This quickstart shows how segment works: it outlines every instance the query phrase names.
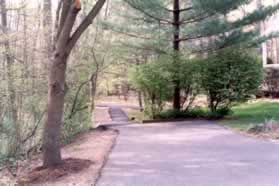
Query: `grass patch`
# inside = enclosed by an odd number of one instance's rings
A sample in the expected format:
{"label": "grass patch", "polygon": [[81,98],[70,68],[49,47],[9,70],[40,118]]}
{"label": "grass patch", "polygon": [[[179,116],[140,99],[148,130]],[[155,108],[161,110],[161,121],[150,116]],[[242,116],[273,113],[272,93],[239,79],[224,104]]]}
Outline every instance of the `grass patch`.
{"label": "grass patch", "polygon": [[233,107],[233,114],[229,117],[228,117],[226,121],[224,121],[220,122],[226,126],[227,126],[240,130],[245,130],[252,124],[258,124],[262,123],[266,120],[270,120],[271,119],[279,122],[279,103],[275,102],[262,101],[258,101],[258,102],[251,103],[241,104],[237,106]]}

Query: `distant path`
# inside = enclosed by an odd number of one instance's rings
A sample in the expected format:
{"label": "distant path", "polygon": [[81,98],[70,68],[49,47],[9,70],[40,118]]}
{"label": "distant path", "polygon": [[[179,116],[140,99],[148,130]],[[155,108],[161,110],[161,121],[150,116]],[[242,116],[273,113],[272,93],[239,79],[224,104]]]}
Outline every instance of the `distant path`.
{"label": "distant path", "polygon": [[[193,122],[183,122],[142,125],[143,124],[125,125],[117,125],[114,127],[120,130],[120,135],[118,141],[102,174],[97,186],[279,186],[279,181],[278,177],[279,169],[279,145],[274,143],[242,136],[220,127],[209,122],[199,121]],[[122,114],[117,108],[112,108],[111,113],[118,120]]]}
{"label": "distant path", "polygon": [[100,107],[104,107],[117,108],[121,108],[121,109],[125,108],[136,109],[140,109],[140,108],[139,106],[131,105],[126,105],[114,103],[100,103],[95,106]]}
{"label": "distant path", "polygon": [[128,116],[127,115],[122,109],[121,107],[117,106],[110,106],[109,109],[109,113],[111,117],[112,121],[124,122],[128,122],[129,120]]}
{"label": "distant path", "polygon": [[100,103],[95,106],[99,107],[103,107],[108,108],[108,112],[110,116],[111,120],[111,122],[106,122],[101,124],[104,125],[113,127],[127,125],[131,124],[135,124],[134,122],[130,121],[128,116],[125,112],[124,110],[125,108],[134,109],[136,110],[141,109],[137,106],[131,105],[125,105],[113,103]]}

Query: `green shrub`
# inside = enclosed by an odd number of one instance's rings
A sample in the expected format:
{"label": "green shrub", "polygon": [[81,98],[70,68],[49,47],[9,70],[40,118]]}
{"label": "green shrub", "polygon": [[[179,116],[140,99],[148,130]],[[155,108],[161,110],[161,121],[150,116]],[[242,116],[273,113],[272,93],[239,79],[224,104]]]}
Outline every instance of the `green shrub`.
{"label": "green shrub", "polygon": [[181,108],[183,108],[186,110],[192,109],[191,108],[198,94],[200,93],[201,89],[200,84],[201,76],[200,71],[201,73],[201,66],[199,62],[195,60],[184,60],[186,61],[181,61],[179,72],[179,77],[181,92]]}
{"label": "green shrub", "polygon": [[169,56],[163,56],[155,61],[142,65],[138,66],[133,70],[131,74],[131,78],[132,82],[136,88],[140,90],[144,93],[145,101],[145,113],[153,118],[160,113],[163,109],[166,101],[170,101],[173,97],[174,84],[175,80],[179,80],[180,84],[181,94],[181,107],[186,110],[190,109],[196,97],[200,91],[200,64],[195,60],[188,60],[180,59],[179,65],[173,65],[173,58]]}
{"label": "green shrub", "polygon": [[88,107],[89,97],[87,91],[87,87],[85,86],[80,89],[79,88],[80,85],[76,85],[78,86],[73,86],[68,92],[65,98],[65,103],[66,101],[64,112],[64,117],[65,117],[62,130],[62,140],[65,144],[69,143],[78,135],[83,132],[87,132],[92,125],[90,118],[91,114],[89,111]]}
{"label": "green shrub", "polygon": [[207,118],[210,119],[220,119],[224,118],[224,117],[232,114],[232,113],[231,109],[227,107],[222,107],[224,108],[218,108],[217,110],[208,112],[207,114]]}
{"label": "green shrub", "polygon": [[78,112],[76,112],[70,119],[69,117],[65,119],[62,130],[62,141],[64,144],[68,144],[69,143],[78,135],[89,130],[92,125],[89,112],[87,110],[83,110]]}
{"label": "green shrub", "polygon": [[163,110],[164,105],[167,100],[171,98],[173,89],[172,87],[173,83],[171,79],[171,74],[168,70],[167,66],[167,62],[163,60],[156,61],[146,64],[139,66],[132,71],[131,76],[132,81],[136,88],[140,89],[144,93],[145,103],[145,113],[152,117],[152,118]]}
{"label": "green shrub", "polygon": [[175,110],[171,109],[169,110],[163,111],[154,117],[157,119],[174,119],[185,118],[185,112],[179,110]]}
{"label": "green shrub", "polygon": [[[247,51],[242,51],[236,50],[230,49],[232,50],[225,50],[214,55],[210,57],[205,61],[201,62],[203,67],[201,72],[202,78],[201,85],[205,91],[208,97],[209,103],[209,107],[212,113],[219,114],[223,115],[223,108],[226,112],[231,107],[232,102],[239,102],[246,101],[255,93],[262,82],[263,73],[262,66],[256,57],[249,55]],[[222,112],[219,111],[217,111],[221,109]]]}
{"label": "green shrub", "polygon": [[208,112],[208,111],[203,109],[197,108],[193,109],[185,110],[184,111],[180,110],[175,110],[171,109],[169,110],[163,111],[155,117],[157,118],[155,119],[185,119],[190,118],[188,119],[203,118],[207,118]]}
{"label": "green shrub", "polygon": [[159,119],[221,119],[228,115],[229,115],[232,113],[230,109],[224,108],[219,109],[214,112],[209,111],[211,110],[199,108],[193,108],[195,109],[191,109],[182,111],[170,109],[170,110],[163,111],[154,118]]}

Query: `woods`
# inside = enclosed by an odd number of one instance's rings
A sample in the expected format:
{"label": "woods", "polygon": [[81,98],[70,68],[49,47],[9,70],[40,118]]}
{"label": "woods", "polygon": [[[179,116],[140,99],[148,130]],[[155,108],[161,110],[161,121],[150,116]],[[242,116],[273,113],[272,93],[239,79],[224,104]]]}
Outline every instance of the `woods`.
{"label": "woods", "polygon": [[278,2],[266,3],[259,0],[252,1],[240,0],[119,0],[112,1],[100,0],[42,0],[38,1],[16,0],[0,0],[1,31],[0,38],[1,53],[0,78],[0,146],[0,165],[4,165],[42,153],[43,168],[62,166],[64,162],[60,147],[75,139],[78,135],[98,127],[99,123],[95,122],[95,112],[97,104],[116,97],[128,103],[130,97],[138,106],[144,119],[170,119],[184,118],[220,119],[230,114],[236,104],[244,103],[268,92],[272,95],[276,95],[276,90],[269,91],[277,81],[276,75],[270,75],[264,67],[269,63],[275,65],[278,61],[278,37],[279,29],[270,29],[268,22],[275,19],[278,13],[279,6]]}
{"label": "woods", "polygon": [[[42,141],[41,134],[44,128],[44,149],[46,154],[45,166],[52,166],[61,162],[60,147],[61,141],[66,140],[90,125],[87,122],[86,117],[91,118],[92,110],[81,114],[77,113],[87,107],[87,103],[80,99],[80,96],[85,93],[89,87],[88,78],[92,83],[92,92],[97,84],[93,82],[105,64],[101,64],[99,57],[102,53],[93,49],[95,58],[93,64],[88,71],[84,71],[84,78],[79,79],[79,82],[74,82],[74,88],[69,80],[66,84],[66,70],[70,55],[77,42],[82,35],[92,23],[104,5],[106,1],[99,1],[94,4],[89,4],[81,11],[81,2],[77,1],[55,3],[50,0],[45,0],[34,4],[30,4],[24,1],[20,2],[13,2],[2,0],[1,5],[2,36],[1,34],[3,56],[4,62],[2,66],[3,73],[1,87],[1,144],[5,145],[1,150],[1,160],[5,161],[12,157],[18,157],[28,155],[40,150]],[[84,57],[83,52],[79,52],[79,56],[75,55],[78,61]],[[73,120],[78,121],[79,117],[82,124],[73,124]],[[64,108],[64,100],[75,100],[68,102]],[[86,32],[93,37],[96,32]],[[49,78],[49,91],[47,89],[47,81]],[[67,86],[73,87],[67,93]],[[42,122],[46,119],[46,124],[43,128]],[[49,93],[49,100],[47,104],[47,92]],[[73,78],[75,73],[71,73],[70,78]],[[80,11],[83,16],[78,18]],[[86,79],[86,84],[82,86],[82,84]],[[65,99],[66,91],[68,96]],[[95,43],[97,47],[99,41]],[[76,69],[84,68],[81,66]],[[85,49],[82,45],[81,49]],[[95,66],[98,70],[94,70]]]}

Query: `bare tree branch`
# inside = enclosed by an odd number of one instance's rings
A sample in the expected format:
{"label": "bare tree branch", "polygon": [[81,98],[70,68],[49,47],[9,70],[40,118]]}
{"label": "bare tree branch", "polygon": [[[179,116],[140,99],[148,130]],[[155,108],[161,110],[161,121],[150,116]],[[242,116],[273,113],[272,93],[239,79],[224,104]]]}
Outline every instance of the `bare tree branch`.
{"label": "bare tree branch", "polygon": [[87,16],[86,17],[76,30],[70,39],[70,42],[69,40],[67,51],[71,51],[83,33],[88,27],[88,26],[92,24],[93,21],[100,11],[104,5],[106,1],[107,0],[98,0],[98,1]]}

